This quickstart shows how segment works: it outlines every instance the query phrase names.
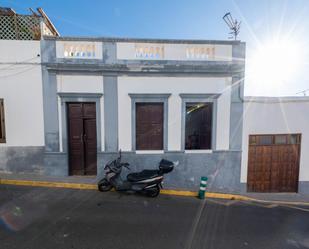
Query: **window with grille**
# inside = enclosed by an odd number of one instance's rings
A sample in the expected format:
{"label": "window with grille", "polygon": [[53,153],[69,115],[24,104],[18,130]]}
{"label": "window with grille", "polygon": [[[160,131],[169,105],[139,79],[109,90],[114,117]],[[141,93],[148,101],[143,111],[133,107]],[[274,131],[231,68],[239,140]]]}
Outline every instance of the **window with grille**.
{"label": "window with grille", "polygon": [[191,103],[187,102],[185,108],[186,108],[185,119],[185,149],[188,150],[211,149],[212,121],[212,117],[213,107],[212,103]]}
{"label": "window with grille", "polygon": [[3,99],[0,99],[0,143],[4,143],[6,142],[5,133],[5,128],[4,111],[4,104]]}

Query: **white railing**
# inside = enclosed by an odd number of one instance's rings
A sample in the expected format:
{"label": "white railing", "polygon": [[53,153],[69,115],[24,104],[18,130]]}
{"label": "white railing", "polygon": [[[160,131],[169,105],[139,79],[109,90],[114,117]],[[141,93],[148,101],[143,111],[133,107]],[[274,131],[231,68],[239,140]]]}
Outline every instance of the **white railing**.
{"label": "white railing", "polygon": [[73,42],[67,41],[69,42],[63,41],[57,41],[57,57],[60,58],[64,58],[85,59],[102,59],[102,43],[98,42],[85,42],[71,41]]}
{"label": "white railing", "polygon": [[216,51],[214,46],[190,46],[186,48],[186,58],[189,60],[214,60],[215,58],[215,53]]}
{"label": "white railing", "polygon": [[135,58],[140,59],[156,59],[161,60],[159,59],[164,59],[164,46],[162,45],[141,44],[135,44]]}
{"label": "white railing", "polygon": [[173,44],[167,43],[163,44],[153,43],[132,43],[117,42],[117,58],[127,60],[172,60],[187,61],[191,60],[204,61],[232,61],[232,45],[202,44]]}
{"label": "white railing", "polygon": [[94,44],[88,45],[78,45],[68,44],[64,44],[64,57],[77,58],[81,58],[79,57],[86,58],[95,58],[95,48]]}

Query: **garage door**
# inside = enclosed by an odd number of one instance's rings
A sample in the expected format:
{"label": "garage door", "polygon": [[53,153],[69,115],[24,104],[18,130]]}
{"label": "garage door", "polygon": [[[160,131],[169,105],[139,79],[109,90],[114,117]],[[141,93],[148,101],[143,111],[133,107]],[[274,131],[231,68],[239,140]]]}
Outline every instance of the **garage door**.
{"label": "garage door", "polygon": [[298,188],[299,165],[300,157],[300,152],[301,134],[285,134],[283,135],[250,135],[249,138],[248,172],[247,185],[247,190],[250,192],[297,192]]}

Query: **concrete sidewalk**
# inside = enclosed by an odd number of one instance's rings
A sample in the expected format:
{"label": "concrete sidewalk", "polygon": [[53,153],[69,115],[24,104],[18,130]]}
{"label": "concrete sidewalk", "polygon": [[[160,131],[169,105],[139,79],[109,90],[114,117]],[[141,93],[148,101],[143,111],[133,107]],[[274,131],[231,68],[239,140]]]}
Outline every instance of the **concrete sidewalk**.
{"label": "concrete sidewalk", "polygon": [[[44,176],[29,174],[6,174],[2,173],[0,176],[0,184],[22,185],[44,187],[72,188],[79,189],[97,189],[97,183],[101,178],[97,176]],[[309,205],[309,195],[305,195],[297,193],[237,193],[233,194],[229,193],[216,193],[208,192],[206,196],[212,198],[233,199],[249,201],[272,202],[284,202],[294,204],[304,204]],[[198,188],[195,193],[195,191],[163,189],[161,193],[165,194],[183,196],[197,196]]]}

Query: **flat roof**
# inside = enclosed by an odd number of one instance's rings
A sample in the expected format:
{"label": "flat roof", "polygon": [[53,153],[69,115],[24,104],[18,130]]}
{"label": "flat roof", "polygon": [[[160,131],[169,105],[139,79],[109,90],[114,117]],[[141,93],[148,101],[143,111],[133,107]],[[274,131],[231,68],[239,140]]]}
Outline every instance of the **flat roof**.
{"label": "flat roof", "polygon": [[276,97],[258,96],[245,96],[244,99],[245,102],[249,102],[264,103],[279,103],[296,102],[309,102],[309,96],[288,96]]}
{"label": "flat roof", "polygon": [[244,44],[246,43],[238,40],[215,40],[183,39],[167,39],[145,38],[130,38],[108,37],[99,37],[67,36],[62,36],[58,37],[44,36],[45,41],[46,40],[51,40],[72,41],[83,41],[114,42],[135,42],[154,43],[158,43],[189,44],[214,44],[231,45],[235,45]]}

